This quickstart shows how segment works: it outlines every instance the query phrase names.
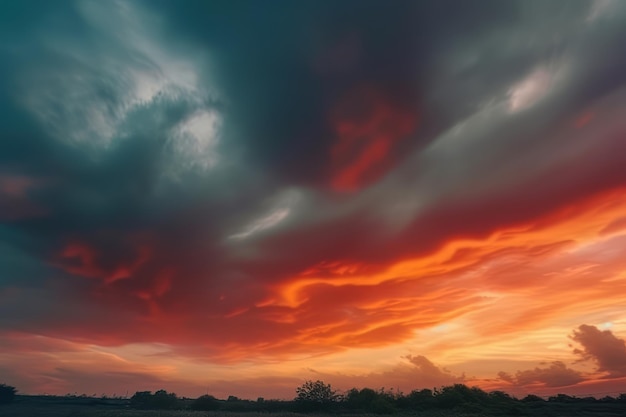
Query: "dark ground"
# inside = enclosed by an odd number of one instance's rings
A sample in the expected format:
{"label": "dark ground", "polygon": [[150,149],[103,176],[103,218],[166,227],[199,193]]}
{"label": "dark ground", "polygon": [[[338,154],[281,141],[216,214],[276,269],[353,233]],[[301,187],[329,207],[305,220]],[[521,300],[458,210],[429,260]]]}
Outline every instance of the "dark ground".
{"label": "dark ground", "polygon": [[[337,416],[336,412],[332,414],[312,413],[302,414],[287,412],[239,412],[219,411],[161,410],[135,410],[129,408],[129,400],[121,399],[108,399],[76,397],[30,396],[18,396],[14,403],[0,406],[0,417],[320,417]],[[403,411],[390,415],[398,417],[486,417],[490,416],[551,417],[626,417],[626,406],[622,403],[575,403],[533,402],[531,403],[519,403],[517,408],[507,410],[483,409],[464,409],[412,411]],[[339,414],[343,417],[361,417],[369,414],[348,413],[350,414]]]}

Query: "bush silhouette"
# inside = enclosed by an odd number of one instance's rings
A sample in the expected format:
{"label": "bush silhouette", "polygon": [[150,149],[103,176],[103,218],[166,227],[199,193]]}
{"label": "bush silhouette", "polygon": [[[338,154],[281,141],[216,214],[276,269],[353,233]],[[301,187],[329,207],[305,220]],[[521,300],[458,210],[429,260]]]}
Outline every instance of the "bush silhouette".
{"label": "bush silhouette", "polygon": [[360,390],[353,388],[347,392],[345,396],[345,400],[346,406],[352,409],[361,410],[366,411],[370,409],[372,403],[378,396],[377,392],[372,389],[368,388],[364,388]]}
{"label": "bush silhouette", "polygon": [[414,390],[407,396],[408,402],[409,407],[413,409],[422,410],[432,408],[435,406],[435,398],[432,390],[428,389],[424,389],[420,390]]}
{"label": "bush silhouette", "polygon": [[[468,387],[462,384],[453,384],[455,385],[443,387],[435,393],[436,401],[437,405],[442,408],[453,408],[461,405],[462,404],[484,404],[489,402],[489,395],[484,391],[477,387]],[[476,407],[470,407],[472,413]]]}
{"label": "bush silhouette", "polygon": [[533,394],[529,394],[520,401],[527,402],[544,402],[544,399],[538,396]]}
{"label": "bush silhouette", "polygon": [[7,404],[13,402],[15,398],[16,392],[16,388],[5,384],[0,384],[0,404]]}
{"label": "bush silhouette", "polygon": [[179,400],[175,393],[169,393],[164,390],[159,390],[153,394],[149,391],[136,392],[131,398],[131,406],[135,408],[146,409],[174,409],[179,408]]}
{"label": "bush silhouette", "polygon": [[150,406],[152,394],[151,391],[138,391],[131,397],[130,402],[132,407],[137,408],[147,408]]}
{"label": "bush silhouette", "polygon": [[387,414],[395,412],[395,406],[396,400],[401,400],[400,395],[396,398],[392,392],[387,392],[382,389],[376,391],[370,388],[364,388],[360,390],[353,388],[346,393],[344,399],[345,406],[350,409],[378,414]]}
{"label": "bush silhouette", "polygon": [[220,402],[214,397],[210,395],[203,395],[192,402],[191,408],[195,410],[205,411],[209,411],[216,410],[220,408]]}
{"label": "bush silhouette", "polygon": [[164,390],[159,390],[153,395],[152,402],[154,408],[163,409],[173,409],[178,408],[179,401],[175,393],[169,393]]}
{"label": "bush silhouette", "polygon": [[376,414],[390,414],[396,411],[393,403],[388,399],[382,396],[377,396],[371,403],[368,410]]}

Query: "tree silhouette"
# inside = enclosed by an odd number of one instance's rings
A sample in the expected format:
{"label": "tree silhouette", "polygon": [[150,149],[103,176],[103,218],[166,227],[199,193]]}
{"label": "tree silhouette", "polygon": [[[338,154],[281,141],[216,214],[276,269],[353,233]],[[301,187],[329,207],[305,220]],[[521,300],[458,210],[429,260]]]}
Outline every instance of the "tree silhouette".
{"label": "tree silhouette", "polygon": [[7,404],[11,402],[15,399],[16,389],[17,388],[4,384],[0,384],[0,404]]}
{"label": "tree silhouette", "polygon": [[214,396],[206,394],[198,398],[192,403],[191,408],[195,410],[209,411],[216,410],[220,407],[220,402]]}
{"label": "tree silhouette", "polygon": [[368,410],[370,407],[372,402],[378,397],[378,393],[374,390],[370,388],[364,388],[360,390],[353,388],[346,393],[344,400],[346,404],[349,408],[363,410]]}
{"label": "tree silhouette", "polygon": [[164,390],[159,390],[153,394],[149,391],[144,391],[136,392],[130,399],[131,406],[135,408],[146,409],[174,409],[179,407],[179,401],[175,393],[169,393]]}
{"label": "tree silhouette", "polygon": [[296,401],[308,401],[320,403],[323,403],[335,401],[338,397],[336,391],[332,390],[331,385],[327,384],[320,380],[315,381],[307,380],[304,384],[296,388],[297,398],[296,396]]}
{"label": "tree silhouette", "polygon": [[304,384],[296,388],[297,395],[295,401],[299,404],[299,408],[306,411],[311,410],[328,409],[338,398],[337,392],[333,390],[330,384],[326,384],[320,380],[315,381],[307,380]]}

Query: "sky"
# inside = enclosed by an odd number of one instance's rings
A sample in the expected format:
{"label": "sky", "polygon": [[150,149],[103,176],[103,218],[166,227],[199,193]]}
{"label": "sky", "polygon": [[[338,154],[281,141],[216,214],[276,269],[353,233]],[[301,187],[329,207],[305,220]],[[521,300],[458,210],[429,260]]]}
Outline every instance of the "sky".
{"label": "sky", "polygon": [[323,380],[339,390],[366,387],[405,391],[462,383],[515,394],[617,395],[626,385],[626,45],[626,2],[615,0],[432,0],[383,0],[41,1],[0,1],[0,382],[16,386],[22,393],[131,395],[136,391],[165,389],[178,395],[291,399],[304,380]]}

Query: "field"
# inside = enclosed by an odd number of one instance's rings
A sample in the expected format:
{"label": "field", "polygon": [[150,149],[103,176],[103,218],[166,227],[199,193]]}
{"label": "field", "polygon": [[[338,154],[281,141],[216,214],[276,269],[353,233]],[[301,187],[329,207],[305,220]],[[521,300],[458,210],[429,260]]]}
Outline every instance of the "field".
{"label": "field", "polygon": [[[92,398],[38,397],[20,396],[14,403],[0,406],[0,416],[5,417],[330,417],[380,417],[380,415],[357,413],[326,414],[318,413],[312,413],[302,414],[290,412],[240,412],[214,411],[166,410],[136,410],[128,408],[128,401],[111,399],[105,400]],[[549,417],[626,417],[626,408],[623,403],[608,404],[604,403],[574,404],[546,402],[541,403],[523,404],[519,408],[507,411],[487,410],[441,410],[407,411],[399,412],[391,415],[397,417],[486,417],[490,416]]]}

